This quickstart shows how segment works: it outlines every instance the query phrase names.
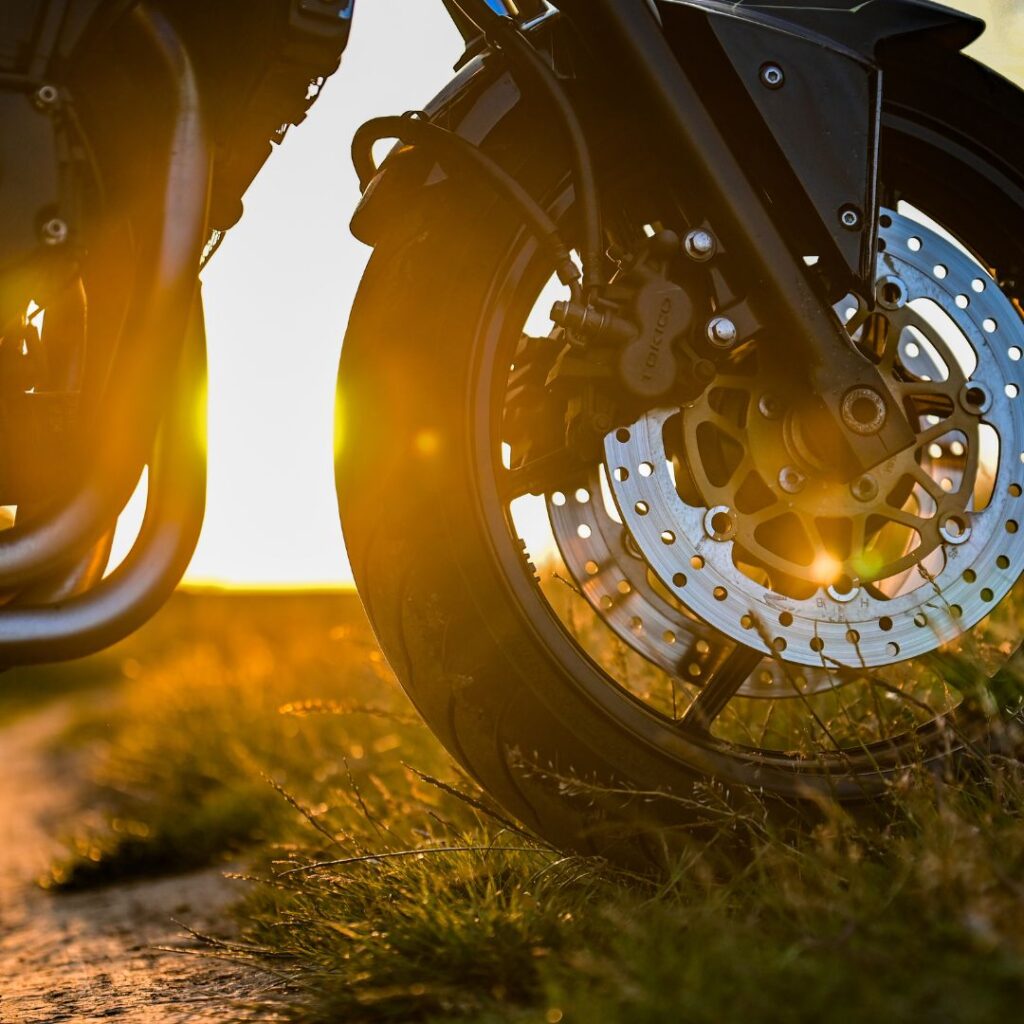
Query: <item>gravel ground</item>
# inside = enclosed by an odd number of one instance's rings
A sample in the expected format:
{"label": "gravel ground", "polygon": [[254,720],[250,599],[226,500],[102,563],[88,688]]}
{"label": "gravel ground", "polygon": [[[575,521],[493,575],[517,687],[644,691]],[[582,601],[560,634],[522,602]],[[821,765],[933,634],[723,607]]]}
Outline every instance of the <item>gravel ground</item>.
{"label": "gravel ground", "polygon": [[232,1021],[273,1019],[243,1010],[245,1000],[254,995],[261,980],[227,961],[194,955],[202,946],[183,926],[202,932],[223,925],[222,910],[238,893],[220,869],[67,895],[52,895],[35,884],[59,848],[56,838],[80,809],[81,787],[76,784],[75,764],[53,754],[52,742],[68,720],[69,706],[60,702],[0,729],[0,1023],[5,1024],[45,1024],[69,1020],[77,1024],[114,1019],[151,1024],[178,1022],[227,1024]]}

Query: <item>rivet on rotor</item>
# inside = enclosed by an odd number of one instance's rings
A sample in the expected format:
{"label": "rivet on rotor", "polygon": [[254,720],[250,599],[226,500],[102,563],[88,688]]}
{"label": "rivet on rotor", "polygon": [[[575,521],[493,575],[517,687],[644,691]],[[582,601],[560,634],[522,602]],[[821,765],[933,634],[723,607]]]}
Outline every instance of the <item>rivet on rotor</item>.
{"label": "rivet on rotor", "polygon": [[705,514],[703,521],[704,529],[707,536],[716,541],[722,542],[730,539],[735,535],[736,529],[735,519],[731,510],[726,506],[720,505],[709,509]]}
{"label": "rivet on rotor", "polygon": [[856,582],[846,577],[828,586],[826,592],[831,599],[839,603],[848,603],[854,600],[860,594],[860,588]]}
{"label": "rivet on rotor", "polygon": [[953,513],[944,517],[939,526],[939,533],[943,540],[951,545],[958,546],[967,542],[970,538],[972,531],[965,515]]}
{"label": "rivet on rotor", "polygon": [[979,415],[989,412],[992,402],[991,394],[985,385],[974,381],[969,381],[963,385],[959,394],[960,403],[968,413]]}
{"label": "rivet on rotor", "polygon": [[900,278],[893,275],[887,275],[878,280],[876,287],[876,297],[879,305],[886,310],[893,311],[900,309],[907,303],[907,287]]}

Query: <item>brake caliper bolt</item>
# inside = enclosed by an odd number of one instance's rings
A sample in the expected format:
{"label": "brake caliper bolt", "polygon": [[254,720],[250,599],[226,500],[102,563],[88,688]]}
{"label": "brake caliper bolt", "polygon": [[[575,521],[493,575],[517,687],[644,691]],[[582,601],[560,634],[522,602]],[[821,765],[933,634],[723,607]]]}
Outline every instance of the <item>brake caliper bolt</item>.
{"label": "brake caliper bolt", "polygon": [[795,494],[799,493],[803,490],[806,483],[806,477],[800,470],[793,466],[785,466],[780,471],[778,477],[778,484],[783,491],[790,494]]}
{"label": "brake caliper bolt", "polygon": [[60,245],[66,242],[69,231],[67,223],[63,220],[59,218],[51,218],[43,224],[41,233],[44,244],[52,246]]}
{"label": "brake caliper bolt", "polygon": [[879,490],[878,483],[871,475],[865,474],[856,479],[851,485],[851,492],[856,499],[863,502],[868,502],[873,500],[877,497]]}
{"label": "brake caliper bolt", "polygon": [[705,229],[696,229],[689,232],[684,239],[683,247],[687,255],[692,259],[698,262],[706,262],[714,256],[717,246],[715,237]]}
{"label": "brake caliper bolt", "polygon": [[707,326],[707,337],[714,346],[724,349],[731,348],[736,342],[738,338],[738,333],[735,323],[726,317],[714,317]]}
{"label": "brake caliper bolt", "polygon": [[774,63],[767,63],[760,69],[760,79],[763,85],[768,88],[774,90],[780,89],[785,84],[785,75],[782,68],[778,65]]}
{"label": "brake caliper bolt", "polygon": [[861,214],[858,208],[852,205],[848,205],[841,208],[839,212],[839,218],[842,225],[849,230],[859,230],[861,223]]}

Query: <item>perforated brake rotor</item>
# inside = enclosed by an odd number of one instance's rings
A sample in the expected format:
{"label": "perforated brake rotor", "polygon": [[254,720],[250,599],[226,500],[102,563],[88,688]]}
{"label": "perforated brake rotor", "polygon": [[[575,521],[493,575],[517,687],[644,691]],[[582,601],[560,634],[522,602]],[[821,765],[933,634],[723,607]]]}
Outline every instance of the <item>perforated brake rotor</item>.
{"label": "perforated brake rotor", "polygon": [[[556,492],[547,496],[547,506],[553,533],[562,558],[585,599],[614,633],[626,644],[667,673],[701,686],[735,645],[729,638],[680,609],[649,577],[649,566],[617,514],[607,508],[601,472],[595,468],[581,488],[567,494]],[[737,692],[743,696],[779,698],[803,696],[839,683],[836,674],[813,668],[802,673],[799,689],[793,688],[793,680],[775,660],[766,657]]]}
{"label": "perforated brake rotor", "polygon": [[[668,591],[694,615],[735,640],[790,662],[811,666],[880,666],[922,655],[970,629],[999,603],[1024,569],[1024,499],[1024,406],[1021,356],[1024,351],[1024,321],[992,277],[959,246],[916,221],[887,210],[882,218],[878,281],[887,303],[888,339],[879,367],[893,376],[894,390],[911,410],[918,437],[913,466],[879,467],[883,480],[872,508],[884,520],[902,524],[920,540],[886,556],[865,558],[866,537],[830,558],[835,565],[815,583],[814,559],[789,559],[784,572],[800,578],[803,589],[775,590],[771,577],[779,565],[764,568],[769,585],[750,572],[749,539],[741,549],[735,537],[750,538],[743,512],[735,504],[681,496],[669,431],[678,425],[680,408],[661,408],[605,439],[609,483],[624,523],[646,561]],[[894,498],[883,486],[908,469],[922,500]],[[864,315],[854,310],[849,317],[851,334],[863,330]],[[935,366],[945,367],[944,379],[927,380]]]}

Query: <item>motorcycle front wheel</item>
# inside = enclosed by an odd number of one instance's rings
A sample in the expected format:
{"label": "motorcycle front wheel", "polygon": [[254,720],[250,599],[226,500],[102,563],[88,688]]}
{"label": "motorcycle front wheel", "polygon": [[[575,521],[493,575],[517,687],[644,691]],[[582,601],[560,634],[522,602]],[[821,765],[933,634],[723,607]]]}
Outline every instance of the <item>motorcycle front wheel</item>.
{"label": "motorcycle front wheel", "polygon": [[[755,792],[782,805],[875,799],[907,766],[944,758],[987,737],[993,722],[1018,709],[1019,577],[1024,567],[1024,318],[1024,190],[1020,99],[1011,87],[964,57],[888,74],[882,148],[881,314],[859,310],[855,299],[836,307],[856,344],[887,364],[902,389],[921,442],[906,470],[849,496],[826,521],[787,498],[800,529],[753,531],[742,546],[743,493],[715,505],[706,495],[731,486],[730,449],[757,454],[752,430],[771,431],[772,372],[765,361],[739,359],[718,399],[662,409],[609,432],[600,464],[556,470],[536,495],[509,466],[508,410],[544,341],[552,293],[550,267],[532,237],[484,185],[449,181],[433,187],[414,218],[399,218],[379,239],[353,308],[340,366],[337,483],[343,529],[356,583],[385,655],[422,716],[457,761],[507,810],[556,845],[603,852],[657,828],[706,819],[710,780],[716,802]],[[504,133],[499,158],[569,225],[573,198],[565,166],[537,143],[528,112],[520,112],[517,138]],[[861,579],[815,577],[819,560],[872,563]],[[659,213],[646,192],[623,217],[637,230]],[[636,181],[629,169],[604,176],[623,182],[625,210]],[[782,524],[767,497],[750,515]],[[793,493],[782,473],[768,482]]]}

